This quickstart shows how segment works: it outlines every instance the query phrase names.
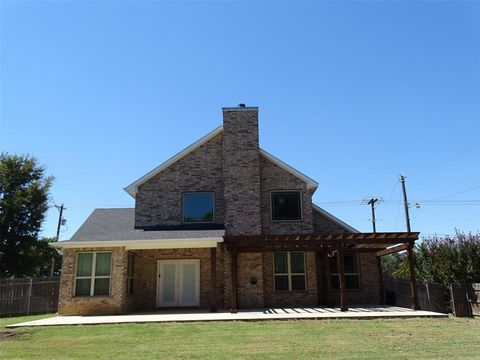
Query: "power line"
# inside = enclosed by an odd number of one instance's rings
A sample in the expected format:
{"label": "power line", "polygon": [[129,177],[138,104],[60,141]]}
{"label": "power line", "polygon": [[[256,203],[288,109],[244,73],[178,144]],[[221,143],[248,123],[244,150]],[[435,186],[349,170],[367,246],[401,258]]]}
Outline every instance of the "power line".
{"label": "power line", "polygon": [[420,173],[430,169],[438,165],[440,165],[456,158],[471,150],[472,150],[480,145],[480,142],[468,146],[457,152],[444,158],[434,162],[432,164],[413,172],[414,176]]}

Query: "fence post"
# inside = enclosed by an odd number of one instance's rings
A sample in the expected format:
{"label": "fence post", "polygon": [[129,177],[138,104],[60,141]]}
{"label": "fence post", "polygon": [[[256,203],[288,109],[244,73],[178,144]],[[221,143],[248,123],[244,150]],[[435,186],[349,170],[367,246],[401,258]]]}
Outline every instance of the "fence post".
{"label": "fence post", "polygon": [[27,303],[27,315],[31,314],[30,313],[31,298],[32,292],[33,279],[31,278],[30,277],[29,286],[28,296]]}

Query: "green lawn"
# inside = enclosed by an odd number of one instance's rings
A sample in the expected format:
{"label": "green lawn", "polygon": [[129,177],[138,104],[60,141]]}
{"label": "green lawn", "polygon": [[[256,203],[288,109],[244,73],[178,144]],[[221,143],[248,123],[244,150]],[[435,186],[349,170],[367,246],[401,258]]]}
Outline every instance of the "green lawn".
{"label": "green lawn", "polygon": [[[150,359],[166,359],[170,358],[197,359],[279,358],[296,359],[326,358],[365,359],[480,359],[480,320],[455,318],[441,319],[393,319],[371,320],[318,320],[246,322],[179,323],[44,327],[11,329],[5,329],[4,325],[46,317],[42,316],[0,319],[0,352],[0,359],[62,359],[67,358],[90,359],[122,359],[127,358]],[[5,336],[5,332],[11,332],[10,336]]]}

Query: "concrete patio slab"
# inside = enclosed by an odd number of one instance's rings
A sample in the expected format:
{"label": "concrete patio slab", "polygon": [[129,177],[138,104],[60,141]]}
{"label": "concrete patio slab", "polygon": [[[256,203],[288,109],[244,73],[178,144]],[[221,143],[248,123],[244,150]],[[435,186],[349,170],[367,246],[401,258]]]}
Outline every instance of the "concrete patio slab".
{"label": "concrete patio slab", "polygon": [[237,313],[233,314],[225,310],[213,313],[198,310],[182,311],[160,311],[153,313],[145,313],[121,315],[81,316],[60,316],[9,325],[8,328],[35,326],[80,325],[88,325],[134,323],[169,322],[227,321],[250,321],[273,320],[302,319],[358,319],[391,318],[434,317],[449,317],[445,314],[426,311],[415,311],[405,308],[389,306],[357,306],[351,308],[346,312],[341,312],[339,308],[277,308],[250,310],[241,310]]}

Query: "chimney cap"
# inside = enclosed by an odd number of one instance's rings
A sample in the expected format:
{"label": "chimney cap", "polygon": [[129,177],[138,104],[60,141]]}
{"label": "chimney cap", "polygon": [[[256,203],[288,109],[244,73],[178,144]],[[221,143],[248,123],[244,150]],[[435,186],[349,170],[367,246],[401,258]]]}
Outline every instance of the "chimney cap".
{"label": "chimney cap", "polygon": [[244,108],[247,106],[243,103],[238,104],[238,107]]}

